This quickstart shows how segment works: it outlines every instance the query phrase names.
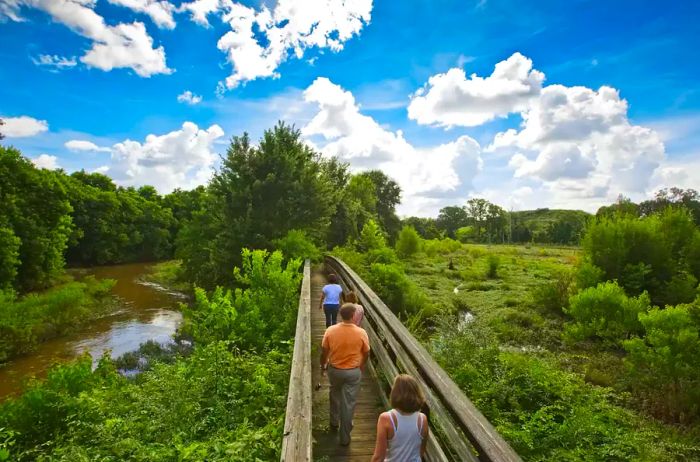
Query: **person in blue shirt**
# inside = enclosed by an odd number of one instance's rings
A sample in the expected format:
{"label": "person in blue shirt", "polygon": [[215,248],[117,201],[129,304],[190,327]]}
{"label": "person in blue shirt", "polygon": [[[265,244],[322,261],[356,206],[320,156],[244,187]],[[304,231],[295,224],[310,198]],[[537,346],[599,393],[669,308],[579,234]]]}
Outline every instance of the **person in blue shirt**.
{"label": "person in blue shirt", "polygon": [[342,287],[338,283],[338,277],[334,274],[330,274],[327,279],[328,283],[323,287],[320,302],[320,309],[324,311],[326,320],[326,328],[336,324],[337,320],[337,315],[340,307],[344,300]]}

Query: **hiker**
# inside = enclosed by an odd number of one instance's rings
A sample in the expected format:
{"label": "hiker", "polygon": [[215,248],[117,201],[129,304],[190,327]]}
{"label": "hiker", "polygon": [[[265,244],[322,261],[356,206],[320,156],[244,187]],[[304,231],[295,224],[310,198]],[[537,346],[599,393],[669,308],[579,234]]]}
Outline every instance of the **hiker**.
{"label": "hiker", "polygon": [[368,336],[365,330],[355,325],[352,320],[356,307],[351,303],[345,303],[340,309],[341,322],[326,329],[322,342],[322,352],[320,360],[321,368],[326,369],[330,385],[330,425],[332,429],[338,429],[340,445],[346,445],[350,444],[350,435],[352,428],[352,421],[361,379],[364,366],[369,356],[370,349]]}
{"label": "hiker", "polygon": [[361,327],[361,324],[364,317],[364,310],[363,306],[358,303],[359,301],[357,295],[352,291],[351,291],[344,295],[344,299],[346,303],[351,303],[355,305],[355,313],[353,316],[353,323],[359,327]]}
{"label": "hiker", "polygon": [[338,283],[338,277],[334,274],[329,274],[328,278],[328,283],[323,287],[320,302],[320,309],[324,311],[326,322],[326,328],[336,324],[338,311],[343,300],[343,292],[342,288]]}
{"label": "hiker", "polygon": [[374,454],[371,462],[420,462],[425,454],[428,435],[428,424],[426,415],[419,411],[425,403],[425,399],[417,381],[409,375],[402,374],[395,377],[390,396],[390,402],[393,409],[380,415],[377,425],[377,434]]}

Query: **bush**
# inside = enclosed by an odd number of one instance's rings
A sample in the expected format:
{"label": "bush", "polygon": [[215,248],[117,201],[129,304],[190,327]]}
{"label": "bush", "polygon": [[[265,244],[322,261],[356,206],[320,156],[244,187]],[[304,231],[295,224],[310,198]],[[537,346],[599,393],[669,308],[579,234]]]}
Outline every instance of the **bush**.
{"label": "bush", "polygon": [[605,272],[590,262],[583,262],[576,272],[576,289],[581,290],[596,286],[600,283],[604,281]]}
{"label": "bush", "polygon": [[498,277],[498,270],[500,266],[500,259],[497,255],[493,254],[489,254],[487,258],[487,269],[486,276],[489,278],[494,278]]}
{"label": "bush", "polygon": [[569,307],[569,298],[571,294],[572,276],[569,272],[563,272],[555,275],[551,281],[539,285],[532,290],[532,302],[538,308],[550,313],[560,314]]}
{"label": "bush", "polygon": [[404,226],[401,230],[395,246],[397,254],[401,258],[407,258],[412,256],[420,250],[420,244],[421,238],[413,227],[409,226]]}
{"label": "bush", "polygon": [[301,230],[290,230],[283,238],[273,241],[275,248],[281,251],[286,258],[293,259],[309,259],[314,262],[320,262],[322,254],[311,239],[307,236],[305,232]]}
{"label": "bush", "polygon": [[473,226],[466,226],[460,228],[456,230],[455,235],[457,240],[462,243],[466,243],[471,240],[475,237],[475,231]]}
{"label": "bush", "polygon": [[383,232],[377,223],[373,220],[369,220],[363,227],[359,237],[356,243],[357,250],[361,252],[365,252],[376,249],[380,249],[386,247],[386,238]]}
{"label": "bush", "polygon": [[450,238],[445,238],[441,239],[435,239],[425,240],[423,243],[423,250],[428,256],[443,255],[451,253],[461,249],[462,245],[461,243]]}
{"label": "bush", "polygon": [[630,353],[625,361],[628,368],[633,388],[644,396],[653,406],[652,411],[658,416],[676,422],[685,422],[700,417],[700,308],[697,301],[694,305],[669,306],[662,310],[655,308],[646,313],[640,313],[639,318],[644,328],[644,336],[623,342],[624,348]]}
{"label": "bush", "polygon": [[649,310],[650,306],[650,300],[648,295],[644,293],[638,297],[628,297],[620,286],[615,282],[606,282],[592,288],[584,289],[570,299],[569,307],[564,311],[575,320],[565,326],[565,338],[571,341],[578,341],[593,337],[597,337],[618,346],[622,340],[640,332],[642,327],[637,316]]}
{"label": "bush", "polygon": [[369,267],[368,282],[386,304],[397,314],[405,315],[416,314],[423,310],[429,308],[429,301],[427,297],[405,274],[400,266],[388,264],[376,263]]}

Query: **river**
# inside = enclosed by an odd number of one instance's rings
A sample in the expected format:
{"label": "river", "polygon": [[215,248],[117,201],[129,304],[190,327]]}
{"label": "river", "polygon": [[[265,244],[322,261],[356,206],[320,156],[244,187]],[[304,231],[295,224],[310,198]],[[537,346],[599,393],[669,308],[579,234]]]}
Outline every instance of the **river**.
{"label": "river", "polygon": [[152,340],[162,343],[167,343],[180,324],[183,315],[177,310],[178,304],[186,298],[183,294],[166,290],[158,285],[140,280],[147,273],[149,264],[132,264],[98,267],[79,271],[75,273],[94,275],[97,279],[108,278],[117,280],[112,292],[117,301],[112,312],[69,336],[55,339],[41,344],[33,353],[17,358],[0,368],[0,400],[21,391],[23,383],[31,376],[43,376],[51,365],[57,362],[64,362],[74,358],[85,352],[89,352],[94,361],[98,360],[106,350],[111,350],[112,357],[117,357],[127,352],[136,350],[141,343]]}

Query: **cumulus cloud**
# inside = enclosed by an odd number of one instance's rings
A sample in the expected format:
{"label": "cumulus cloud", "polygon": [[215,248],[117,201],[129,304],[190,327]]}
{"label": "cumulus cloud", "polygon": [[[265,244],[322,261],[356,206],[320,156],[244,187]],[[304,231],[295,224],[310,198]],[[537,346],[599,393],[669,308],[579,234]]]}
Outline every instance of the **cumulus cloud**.
{"label": "cumulus cloud", "polygon": [[227,5],[231,4],[230,0],[195,0],[190,2],[184,3],[179,7],[178,11],[183,12],[189,12],[193,21],[205,27],[209,27],[208,16],[221,10]]}
{"label": "cumulus cloud", "polygon": [[111,153],[110,165],[100,167],[98,171],[109,175],[119,184],[127,186],[137,186],[148,184],[155,186],[160,192],[167,193],[178,187],[185,189],[206,183],[213,172],[213,166],[218,157],[212,148],[215,141],[224,136],[223,129],[215,124],[206,129],[201,129],[193,122],[185,122],[180,129],[161,135],[149,134],[143,142],[127,140],[114,144],[111,148],[100,147],[88,141],[73,140],[65,144],[71,150],[88,150],[107,151]]}
{"label": "cumulus cloud", "polygon": [[534,177],[547,182],[555,182],[554,188],[592,197],[615,196],[620,193],[631,194],[645,191],[654,172],[665,158],[665,148],[658,134],[649,128],[631,124],[627,116],[627,102],[620,98],[618,91],[610,87],[604,86],[597,90],[581,87],[567,87],[560,85],[551,85],[543,89],[541,95],[522,113],[523,121],[520,130],[511,129],[497,134],[488,151],[500,149],[519,149],[535,156],[534,160],[519,152],[511,158],[510,164],[518,177]]}
{"label": "cumulus cloud", "polygon": [[507,59],[497,63],[491,75],[485,78],[472,74],[468,79],[463,69],[453,68],[447,72],[430,77],[427,84],[413,95],[408,110],[409,117],[421,124],[430,124],[447,127],[458,126],[477,126],[499,117],[505,117],[510,113],[525,110],[533,98],[539,96],[545,78],[543,73],[533,69],[531,60],[519,53],[515,53]]}
{"label": "cumulus cloud", "polygon": [[57,161],[57,157],[55,156],[45,154],[41,154],[36,158],[31,159],[32,163],[38,168],[53,170],[60,168]]}
{"label": "cumulus cloud", "polygon": [[44,120],[38,120],[29,116],[11,117],[4,117],[0,116],[0,118],[4,123],[4,125],[0,126],[0,132],[7,137],[10,138],[31,137],[48,130],[48,123]]}
{"label": "cumulus cloud", "polygon": [[428,148],[418,148],[409,143],[400,131],[392,132],[382,127],[372,118],[361,113],[353,95],[326,78],[318,78],[304,92],[305,101],[317,104],[318,111],[302,131],[305,136],[322,138],[318,145],[324,155],[333,156],[350,163],[354,170],[381,169],[399,183],[403,191],[403,199],[400,209],[401,213],[422,214],[435,212],[436,204],[465,197],[472,186],[472,180],[481,167],[480,146],[476,141],[465,135],[451,142]]}
{"label": "cumulus cloud", "polygon": [[128,8],[134,11],[148,15],[159,28],[173,29],[176,25],[173,16],[175,9],[174,5],[165,0],[108,0],[110,4],[119,5]]}
{"label": "cumulus cloud", "polygon": [[63,144],[65,147],[71,151],[76,152],[111,152],[111,149],[107,147],[101,147],[92,142],[84,140],[71,140]]}
{"label": "cumulus cloud", "polygon": [[198,104],[202,101],[202,97],[194,94],[188,90],[177,96],[177,101],[179,102],[186,103],[190,105],[194,105]]}
{"label": "cumulus cloud", "polygon": [[360,32],[364,25],[370,21],[373,0],[340,1],[330,0],[309,0],[302,2],[291,0],[279,0],[272,11],[263,5],[259,10],[234,2],[223,2],[223,7],[212,2],[193,2],[182,7],[191,10],[196,22],[205,23],[207,14],[221,7],[224,11],[222,18],[232,29],[220,38],[217,45],[219,49],[227,54],[228,61],[233,65],[234,71],[225,81],[226,88],[234,88],[243,83],[259,78],[279,77],[278,66],[287,59],[291,52],[299,59],[303,57],[306,49],[316,47],[322,49],[327,48],[335,52],[342,50],[345,42]]}
{"label": "cumulus cloud", "polygon": [[[94,11],[95,2],[91,0],[0,0],[0,13],[15,21],[22,19],[19,14],[21,5],[41,10],[50,15],[54,21],[61,23],[80,35],[92,40],[92,46],[79,60],[87,65],[107,71],[117,68],[130,68],[140,76],[147,77],[156,74],[168,74],[172,72],[166,64],[165,52],[162,46],[154,48],[152,36],[148,35],[143,22],[121,23],[114,26],[107,25],[102,17]],[[133,0],[133,3],[145,4],[155,2],[139,1]]]}
{"label": "cumulus cloud", "polygon": [[50,71],[55,72],[69,68],[75,67],[77,65],[77,61],[75,57],[65,57],[54,55],[41,54],[36,58],[32,58],[32,62],[36,65],[42,67],[48,68]]}

